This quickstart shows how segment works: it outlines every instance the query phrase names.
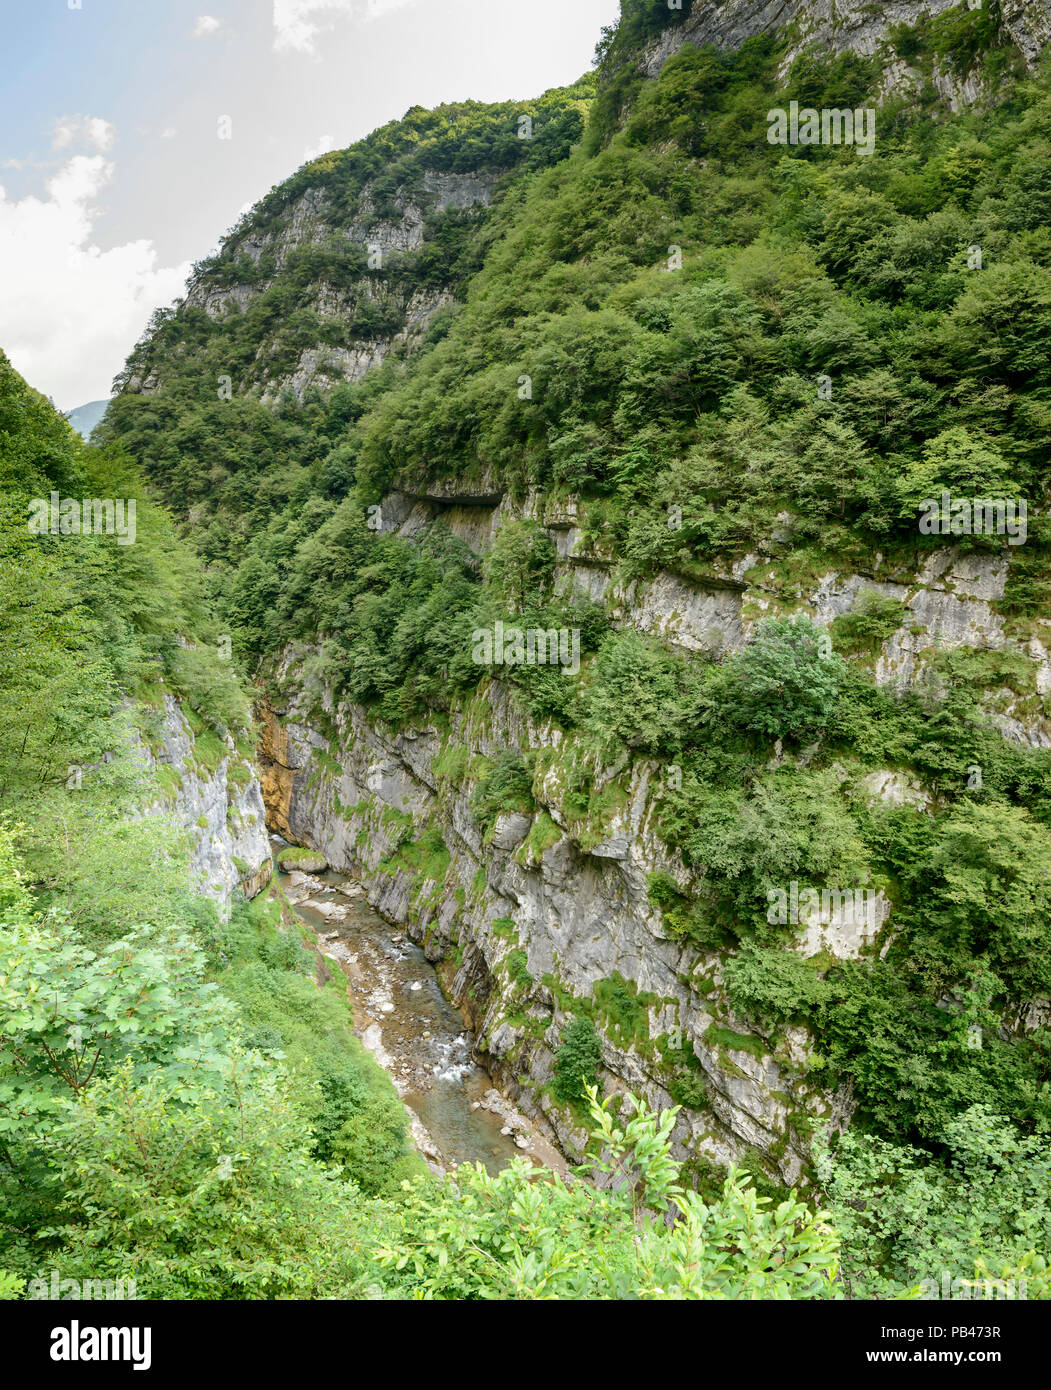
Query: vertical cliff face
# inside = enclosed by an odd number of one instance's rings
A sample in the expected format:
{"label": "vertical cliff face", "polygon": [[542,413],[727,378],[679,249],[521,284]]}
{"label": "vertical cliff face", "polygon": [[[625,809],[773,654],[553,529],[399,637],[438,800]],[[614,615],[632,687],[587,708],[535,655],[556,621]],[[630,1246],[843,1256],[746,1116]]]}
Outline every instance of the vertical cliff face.
{"label": "vertical cliff face", "polygon": [[1032,69],[1051,36],[1051,3],[1047,0],[892,0],[878,5],[859,0],[694,0],[685,11],[670,10],[663,28],[654,35],[652,21],[632,52],[626,47],[614,55],[615,63],[633,65],[647,78],[655,78],[668,60],[686,48],[712,46],[718,50],[733,50],[762,35],[776,35],[780,46],[780,73],[784,78],[801,55],[835,59],[851,54],[871,66],[871,100],[931,93],[953,112],[989,99],[999,83],[1002,67],[992,74],[984,70],[984,57],[995,48],[1018,70]]}
{"label": "vertical cliff face", "polygon": [[396,490],[383,498],[379,511],[382,531],[415,543],[436,523],[464,542],[482,560],[502,526],[522,519],[544,527],[557,557],[556,581],[606,607],[619,625],[630,626],[684,652],[711,652],[721,657],[742,651],[764,617],[791,608],[827,627],[858,611],[873,594],[900,607],[900,619],[878,644],[869,662],[875,683],[899,691],[914,690],[935,679],[937,659],[947,650],[962,648],[991,659],[998,653],[1017,666],[1011,684],[990,685],[983,698],[987,713],[1009,740],[1037,748],[1051,747],[1051,617],[1041,616],[1031,623],[1012,622],[1002,606],[1016,554],[978,552],[947,545],[907,567],[873,552],[864,571],[820,567],[794,572],[786,584],[779,556],[779,536],[773,533],[742,558],[715,565],[709,583],[701,584],[670,570],[660,570],[650,578],[626,582],[619,577],[617,560],[595,537],[588,500],[570,494],[553,500],[532,489],[519,501],[490,479],[488,489],[483,485],[449,482],[412,493]]}
{"label": "vertical cliff face", "polygon": [[[607,768],[601,775],[611,809],[605,820],[580,824],[569,809],[560,733],[523,717],[507,688],[495,681],[454,717],[447,732],[429,725],[391,735],[372,725],[358,706],[332,704],[323,690],[297,679],[308,652],[290,649],[269,687],[286,693],[262,711],[261,778],[270,826],[295,842],[319,849],[333,867],[360,877],[372,905],[421,943],[476,1033],[480,1059],[526,1113],[539,1120],[568,1152],[584,1140],[573,1114],[555,1100],[550,1088],[557,1049],[581,999],[598,1008],[605,1084],[643,1095],[656,1107],[684,1103],[674,1135],[681,1156],[698,1163],[726,1163],[758,1151],[785,1183],[799,1180],[811,1126],[819,1119],[844,1124],[850,1115],[849,1092],[826,1093],[806,1079],[807,1034],[794,1027],[775,1039],[735,1016],[722,988],[719,956],[695,950],[670,937],[646,887],[652,874],[662,871],[688,889],[692,876],[657,837],[652,822],[661,780],[654,764]],[[506,748],[533,749],[549,761],[537,812],[500,815],[489,826],[480,825],[472,808],[471,764],[498,757]],[[831,944],[852,955],[864,944],[846,934]],[[826,949],[828,937],[808,949]]]}
{"label": "vertical cliff face", "polygon": [[[671,25],[645,47],[643,61],[647,76],[656,76],[665,61],[685,45],[735,48],[756,35],[785,30],[792,35],[784,56],[785,70],[799,54],[811,49],[836,55],[851,51],[865,57],[880,56],[886,66],[886,89],[909,90],[921,75],[898,58],[893,41],[894,31],[926,25],[962,8],[960,0],[887,0],[879,5],[862,0],[693,0],[687,16],[680,23]],[[1039,54],[1051,38],[1051,2],[1047,0],[1004,0],[996,6],[975,0],[966,7],[973,13],[984,8],[987,14],[975,17],[975,24],[988,17],[990,32],[1014,46],[1028,66],[1034,65]],[[943,96],[955,95],[948,72],[942,69],[939,84]]]}
{"label": "vertical cliff face", "polygon": [[251,899],[265,887],[271,876],[271,862],[262,792],[255,770],[230,737],[221,742],[214,733],[205,738],[196,737],[185,712],[175,698],[167,694],[164,701],[160,741],[142,749],[145,764],[154,771],[165,794],[148,809],[171,815],[193,837],[189,868],[202,894],[216,902],[222,917],[228,919],[234,895],[238,892]]}

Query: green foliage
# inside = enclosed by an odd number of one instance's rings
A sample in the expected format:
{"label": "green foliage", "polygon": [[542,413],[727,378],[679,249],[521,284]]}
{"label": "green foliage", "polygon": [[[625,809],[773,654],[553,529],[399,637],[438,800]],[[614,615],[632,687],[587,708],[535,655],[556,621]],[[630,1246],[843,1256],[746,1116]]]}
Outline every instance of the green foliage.
{"label": "green foliage", "polygon": [[793,879],[802,885],[847,887],[864,882],[868,872],[867,854],[856,822],[836,792],[836,779],[830,772],[789,768],[757,777],[748,792],[738,789],[712,790],[688,766],[681,791],[668,793],[667,833],[682,846],[688,862],[705,871],[701,902],[736,935],[754,934],[768,941],[786,933],[786,928],[769,925],[770,890],[786,890]]}
{"label": "green foliage", "polygon": [[636,981],[625,979],[617,970],[610,977],[596,980],[592,988],[596,1015],[603,1019],[611,1035],[620,1046],[628,1047],[647,1040],[649,1035],[649,1006],[658,1002],[658,997],[652,993],[640,991]]}
{"label": "green foliage", "polygon": [[886,1298],[927,1283],[927,1297],[946,1298],[944,1280],[1017,1280],[1012,1290],[994,1285],[986,1297],[1047,1298],[1051,1293],[1045,1258],[1051,1238],[1051,1151],[1046,1136],[1021,1138],[1009,1120],[975,1104],[945,1126],[943,1155],[933,1163],[927,1153],[851,1132],[841,1136],[833,1149],[825,1138],[815,1145],[818,1172],[842,1241],[842,1278],[852,1298]]}
{"label": "green foliage", "polygon": [[508,812],[531,813],[534,808],[533,793],[533,772],[530,757],[516,750],[502,750],[488,766],[478,781],[471,802],[472,815],[488,832],[492,829],[498,816]]}
{"label": "green foliage", "polygon": [[885,640],[903,625],[906,606],[899,600],[886,597],[871,589],[860,591],[855,607],[835,619],[831,625],[830,632],[839,650],[846,655],[856,655],[862,653],[876,654]]}
{"label": "green foliage", "polygon": [[219,934],[214,953],[222,967],[217,977],[224,993],[238,1004],[246,1044],[281,1060],[287,1094],[313,1132],[311,1151],[319,1161],[341,1165],[343,1175],[368,1194],[396,1191],[400,1180],[419,1170],[419,1160],[412,1157],[406,1115],[385,1074],[353,1033],[353,1021],[337,983],[320,990],[315,983],[316,957],[280,928],[271,902],[259,898],[252,905],[239,908]]}
{"label": "green foliage", "polygon": [[967,498],[1004,498],[1018,496],[1018,488],[1009,475],[1008,464],[995,450],[974,437],[963,427],[954,426],[944,431],[926,445],[919,459],[910,462],[899,484],[902,500],[902,514],[910,518],[916,515],[924,499],[940,499],[943,489]]}
{"label": "green foliage", "polygon": [[813,1012],[815,1006],[830,997],[831,989],[814,967],[792,951],[750,946],[728,960],[723,969],[723,976],[730,999],[736,1011],[744,1016],[755,1018],[769,1026],[796,1022]]}
{"label": "green foliage", "polygon": [[[733,1007],[773,1029],[804,1022],[815,1037],[807,1084],[851,1083],[860,1125],[941,1156],[962,1114],[1007,1115],[1028,1136],[1048,1127],[1048,1031],[1016,1023],[1048,989],[1051,753],[1007,741],[982,706],[1002,686],[1033,710],[1032,663],[1021,655],[1051,592],[1045,456],[1051,433],[1048,75],[1011,85],[1012,53],[996,6],[954,7],[893,34],[904,60],[980,78],[999,101],[931,121],[931,93],[882,105],[876,151],[769,145],[765,117],[771,105],[864,106],[879,87],[879,58],[806,52],[786,68],[784,33],[720,52],[684,44],[652,81],[642,76],[639,49],[689,12],[633,0],[599,47],[597,77],[523,105],[419,108],[350,149],[321,157],[273,191],[199,272],[205,293],[250,289],[245,309],[161,311],[133,356],[103,430],[108,452],[87,454],[20,383],[0,391],[0,477],[14,488],[77,490],[127,476],[121,446],[185,521],[241,659],[269,662],[293,640],[315,648],[303,676],[393,725],[428,720],[501,680],[552,748],[506,751],[478,776],[471,809],[487,834],[502,811],[534,812],[538,774],[559,783],[570,832],[585,848],[636,755],[653,761],[659,832],[696,876],[689,892],[660,877],[649,886],[670,936],[700,950],[739,948],[724,964]],[[198,581],[159,512],[136,555],[27,540],[20,494],[0,527],[8,656],[0,652],[0,793],[5,809],[41,808],[22,833],[35,881],[106,945],[143,919],[116,861],[152,861],[143,838],[115,836],[112,850],[58,800],[67,763],[94,764],[119,745],[114,712],[129,690],[156,692],[159,673],[201,712],[200,757],[215,758],[243,709],[204,657],[213,638]],[[457,1191],[417,1189],[387,1233],[385,1290],[435,1296],[622,1296],[753,1288],[710,1272],[709,1256],[739,1272],[740,1223],[772,1240],[806,1223],[792,1203],[768,1212],[736,1183],[702,1214],[683,1199],[677,1235],[595,1242],[618,1219],[591,1192],[462,1175]],[[905,611],[873,590],[829,629],[771,616],[738,656],[675,655],[629,629],[611,631],[658,573],[673,574],[717,597],[746,583],[776,616],[800,605],[826,575],[862,574],[908,586],[946,539],[917,532],[918,505],[938,494],[1027,496],[1033,518],[1026,546],[980,538],[1008,560],[1005,599],[994,603],[1019,651],[940,653],[931,685],[893,694],[864,672]],[[298,967],[242,963],[259,1048],[295,1055],[288,1083],[314,1128],[315,1157],[348,1164],[371,1192],[399,1168],[392,1115],[328,1072],[288,1022],[313,987]],[[895,913],[884,957],[803,963],[766,916],[768,891],[793,880],[816,887],[884,886]],[[502,525],[483,564],[437,520],[413,542],[372,528],[391,494],[506,499],[534,519]],[[487,669],[471,660],[471,633],[512,615],[522,625],[581,629],[580,677],[549,667]],[[308,352],[381,345],[389,359],[359,383],[261,402]],[[363,217],[391,218],[406,195],[424,210],[423,246],[373,272],[340,231]],[[575,506],[577,561],[609,572],[605,610],[565,591],[541,519]],[[501,177],[490,211],[436,214],[426,171],[480,172]],[[624,1046],[647,1036],[647,1001],[617,976],[596,986],[594,1012]],[[307,192],[326,198],[334,236],[286,257],[246,252],[283,234]],[[985,1257],[1040,1275],[1024,1238],[995,1233],[992,1219],[953,1266],[973,1273]],[[929,793],[928,808],[868,806],[864,774],[899,769]],[[442,874],[444,848],[406,823],[394,837],[398,867]],[[413,294],[456,296],[414,341],[393,345]],[[856,1260],[907,1283],[913,1256],[886,1254],[903,1236],[887,1229]],[[60,864],[70,828],[70,864],[104,866],[96,899]],[[901,1206],[903,1229],[927,1185],[952,1208],[935,1167]],[[712,1047],[762,1049],[761,1040],[713,1024]],[[796,1272],[774,1280],[760,1250],[756,1288],[792,1294]],[[166,926],[184,911],[174,882],[158,895]],[[517,139],[517,116],[534,114],[534,141]],[[234,378],[234,400],[215,397],[219,374]],[[513,954],[508,977],[524,984],[527,961]],[[450,784],[476,771],[451,757]],[[160,390],[133,390],[155,371]],[[582,1252],[609,1248],[600,1268]]]}
{"label": "green foliage", "polygon": [[[0,545],[5,576],[0,594],[8,637],[1,651],[0,809],[0,1204],[5,1296],[15,1296],[43,1261],[81,1277],[133,1276],[145,1297],[312,1297],[352,1287],[358,1263],[348,1239],[348,1216],[359,1191],[384,1192],[422,1168],[408,1146],[406,1116],[387,1078],[354,1037],[344,997],[314,983],[314,959],[255,915],[238,911],[225,929],[190,880],[187,836],[148,803],[166,800],[178,780],[149,773],[136,744],[159,752],[172,713],[185,718],[192,734],[191,759],[210,776],[226,764],[235,782],[251,720],[235,669],[223,659],[198,568],[120,455],[86,447],[0,356]],[[66,494],[134,497],[139,511],[136,544],[123,548],[108,536],[32,534],[25,523],[31,499],[57,489]],[[207,975],[204,945],[222,968],[223,989]],[[360,1184],[349,1188],[321,1165],[331,1162]]]}
{"label": "green foliage", "polygon": [[828,635],[803,616],[785,620],[765,619],[744,652],[724,664],[714,693],[723,717],[766,738],[802,737],[824,728],[839,691],[844,671],[842,660],[826,648]]}
{"label": "green foliage", "polygon": [[985,66],[992,74],[1001,70],[1001,65],[995,61],[1000,55],[997,50],[1005,47],[1007,41],[1001,29],[1000,6],[991,3],[973,8],[962,1],[935,16],[923,13],[915,24],[902,23],[891,27],[890,36],[896,52],[908,62],[929,65],[931,58],[938,58],[960,77],[968,76],[975,67]]}
{"label": "green foliage", "polygon": [[836,1297],[837,1243],[824,1213],[810,1211],[794,1194],[775,1207],[732,1169],[716,1198],[707,1203],[681,1186],[679,1165],[670,1158],[668,1139],[677,1111],[654,1116],[641,1101],[628,1100],[634,1113],[624,1124],[614,1121],[607,1101],[600,1106],[591,1088],[592,1140],[599,1153],[583,1170],[614,1181],[599,1191],[588,1182],[530,1182],[528,1167],[519,1160],[494,1177],[479,1166],[460,1168],[456,1184],[417,1185],[391,1215],[375,1251],[387,1297],[454,1299],[760,1299]]}
{"label": "green foliage", "polygon": [[100,1067],[105,1072],[130,1056],[151,1070],[163,1059],[177,1078],[209,1066],[217,1040],[232,1021],[231,1009],[211,984],[202,983],[200,956],[186,939],[147,945],[145,932],[96,953],[65,936],[60,923],[53,919],[45,923],[17,922],[5,927],[0,942],[1,1065],[6,1074],[4,1132],[21,1136],[31,1131],[34,1117],[55,1111],[86,1088]]}
{"label": "green foliage", "polygon": [[[206,609],[203,580],[187,549],[175,542],[167,516],[145,497],[138,479],[118,454],[89,449],[11,369],[0,353],[0,476],[6,484],[0,502],[0,613],[8,638],[0,651],[0,799],[64,785],[70,767],[97,763],[127,740],[116,706],[128,693],[183,697],[205,722],[222,733],[243,731],[249,723],[248,705],[229,666],[219,658],[216,627]],[[136,499],[136,544],[123,546],[114,535],[31,535],[27,525],[30,501],[54,491],[76,498],[94,496]]]}
{"label": "green foliage", "polygon": [[279,1078],[251,1058],[232,1055],[223,1085],[186,1093],[159,1074],[135,1084],[125,1068],[97,1084],[48,1141],[47,1149],[68,1176],[66,1190],[54,1216],[55,1234],[64,1243],[59,1257],[64,1277],[134,1277],[139,1298],[218,1299],[325,1297],[337,1291],[348,1296],[364,1269],[348,1237],[346,1218],[354,1193],[309,1159],[307,1127],[282,1090]]}
{"label": "green foliage", "polygon": [[604,744],[614,743],[652,753],[680,745],[686,727],[695,720],[699,703],[695,672],[684,660],[671,657],[629,628],[611,635],[604,643],[589,674],[589,682],[583,694],[582,723]]}
{"label": "green foliage", "polygon": [[981,805],[966,801],[942,822],[929,854],[917,865],[914,881],[928,885],[923,899],[917,892],[908,920],[916,931],[911,951],[915,964],[936,981],[964,961],[984,959],[1017,998],[1051,990],[1051,834],[1020,808],[996,804]]}
{"label": "green foliage", "polygon": [[597,1085],[597,1070],[601,1062],[601,1044],[593,1022],[588,1016],[576,1017],[565,1029],[555,1059],[554,1079],[552,1083],[553,1092],[560,1101],[581,1106],[586,1100],[587,1088]]}
{"label": "green foliage", "polygon": [[546,531],[534,522],[513,520],[501,526],[486,557],[484,566],[487,579],[513,613],[520,613],[551,585],[555,561],[555,549]]}
{"label": "green foliage", "polygon": [[1001,1105],[1025,1128],[1046,1127],[1050,1118],[1046,1077],[1049,1040],[1045,1029],[1023,1037],[1001,1036],[1001,1013],[1007,1001],[1002,984],[980,966],[963,967],[956,986],[965,1008],[950,1008],[926,982],[909,974],[910,956],[903,951],[904,960],[839,963],[828,975],[829,992],[811,1017],[822,1053],[815,1072],[830,1081],[849,1074],[864,1121],[899,1141],[937,1143],[946,1125],[971,1104]]}
{"label": "green foliage", "polygon": [[326,860],[322,854],[296,846],[290,846],[278,853],[277,861],[280,866],[315,872],[322,870],[326,867]]}

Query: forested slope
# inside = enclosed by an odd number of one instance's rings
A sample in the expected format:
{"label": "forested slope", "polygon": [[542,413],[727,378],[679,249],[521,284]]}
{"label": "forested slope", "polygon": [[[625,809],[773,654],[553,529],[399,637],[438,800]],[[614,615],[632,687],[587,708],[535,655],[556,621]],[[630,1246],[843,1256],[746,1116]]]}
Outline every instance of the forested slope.
{"label": "forested slope", "polygon": [[[324,1211],[341,1210],[338,1179],[353,1179],[373,1194],[422,1169],[410,1152],[405,1114],[387,1079],[354,1036],[341,992],[315,987],[316,959],[282,923],[276,902],[236,903],[201,878],[213,862],[200,846],[220,833],[193,820],[183,793],[190,787],[221,786],[226,816],[252,815],[243,791],[254,785],[260,824],[232,831],[270,862],[253,762],[250,708],[204,598],[200,565],[126,460],[88,446],[0,357],[0,729],[0,1265],[10,1273],[8,1291],[56,1267],[63,1278],[131,1281],[150,1297],[261,1297],[317,1290]],[[74,531],[59,506],[53,531],[33,532],[34,500],[54,495],[66,505],[97,497],[136,504],[133,538]],[[191,751],[177,766],[165,741],[173,728]],[[260,864],[241,863],[235,877],[258,880]]]}
{"label": "forested slope", "polygon": [[[1051,422],[1051,77],[990,9],[957,6],[889,28],[873,52],[808,50],[792,28],[707,45],[688,11],[635,3],[601,46],[598,76],[536,104],[423,112],[297,174],[249,216],[134,353],[102,432],[141,467],[203,559],[221,623],[288,734],[285,791],[269,810],[368,878],[380,903],[443,960],[491,1061],[568,1147],[587,1138],[579,1071],[681,1108],[671,1131],[686,1179],[711,1191],[725,1162],[743,1158],[772,1188],[805,1177],[834,1205],[851,1290],[882,1293],[941,1268],[970,1277],[977,1256],[1004,1273],[1046,1247],[1051,969],[1051,561],[1046,462]],[[769,143],[769,111],[791,104],[877,110],[875,149]],[[943,496],[1026,500],[1026,537],[920,530],[925,500]],[[871,932],[771,920],[770,899],[790,886],[872,895]],[[477,635],[498,627],[576,633],[580,670],[477,659]],[[847,1134],[832,1157],[812,1140],[827,1119]]]}

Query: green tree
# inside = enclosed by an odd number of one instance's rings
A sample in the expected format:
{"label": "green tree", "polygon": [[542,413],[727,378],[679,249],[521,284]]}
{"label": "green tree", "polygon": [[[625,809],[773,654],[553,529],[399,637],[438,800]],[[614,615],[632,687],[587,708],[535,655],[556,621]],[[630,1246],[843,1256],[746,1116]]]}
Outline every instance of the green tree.
{"label": "green tree", "polygon": [[1010,477],[1008,465],[999,453],[986,441],[976,438],[963,426],[952,426],[927,443],[920,458],[907,466],[900,483],[902,516],[914,519],[925,499],[940,500],[943,489],[955,498],[1004,498],[1017,496],[1017,489]]}
{"label": "green tree", "polygon": [[842,659],[832,652],[828,635],[804,615],[786,619],[765,619],[744,651],[726,662],[713,685],[718,714],[736,725],[769,738],[800,737],[822,730],[836,702],[845,671]]}
{"label": "green tree", "polygon": [[601,1043],[592,1020],[586,1016],[573,1019],[564,1032],[555,1059],[553,1090],[559,1101],[579,1104],[585,1101],[588,1088],[596,1085],[598,1067],[601,1062]]}
{"label": "green tree", "polygon": [[65,1176],[65,1193],[52,1220],[53,1233],[63,1244],[53,1257],[66,1277],[134,1277],[138,1297],[173,1299],[329,1298],[353,1296],[362,1267],[354,1238],[355,1192],[309,1158],[309,1131],[285,1093],[279,1076],[258,1057],[232,1051],[217,1074],[190,1087],[158,1073],[137,1082],[127,1064],[93,1087],[44,1144]]}
{"label": "green tree", "polygon": [[519,613],[547,590],[552,580],[556,557],[553,544],[546,531],[535,522],[512,520],[503,524],[498,531],[485,561],[485,575],[514,613]]}
{"label": "green tree", "polygon": [[[927,1283],[929,1296],[944,1298],[942,1272],[951,1280],[1030,1278],[1029,1297],[1051,1297],[1046,1260],[1051,1236],[1051,1147],[1046,1136],[1021,1137],[1009,1121],[976,1104],[945,1126],[943,1155],[934,1161],[922,1150],[887,1143],[873,1136],[851,1132],[839,1136],[834,1148],[825,1135],[815,1144],[816,1169],[842,1240],[842,1277],[853,1298],[899,1297],[903,1291]],[[1010,1295],[1003,1289],[998,1296],[1027,1297],[1017,1286]]]}

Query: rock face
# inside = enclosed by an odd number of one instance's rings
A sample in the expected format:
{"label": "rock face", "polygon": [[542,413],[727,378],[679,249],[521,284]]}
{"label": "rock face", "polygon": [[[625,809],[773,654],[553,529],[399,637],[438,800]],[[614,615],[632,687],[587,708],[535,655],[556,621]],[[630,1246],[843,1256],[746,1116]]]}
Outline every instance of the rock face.
{"label": "rock face", "polygon": [[178,702],[168,694],[164,701],[162,733],[159,745],[141,747],[144,764],[158,771],[167,795],[147,809],[170,814],[193,834],[194,844],[190,867],[203,895],[215,900],[224,919],[229,917],[233,895],[238,890],[251,899],[265,887],[271,877],[271,862],[261,787],[253,770],[228,739],[226,754],[214,765],[206,765],[200,757],[191,728]]}
{"label": "rock face", "polygon": [[[561,736],[522,717],[503,686],[490,684],[473,708],[456,715],[448,735],[428,727],[391,736],[371,727],[357,706],[333,708],[324,691],[302,680],[308,651],[290,650],[272,682],[288,691],[282,711],[265,710],[263,783],[271,825],[299,843],[319,848],[333,867],[361,878],[372,906],[406,927],[432,960],[444,961],[443,976],[479,1038],[480,1058],[503,1088],[568,1151],[583,1140],[574,1121],[545,1091],[572,998],[590,998],[597,983],[605,982],[630,999],[627,1016],[610,1018],[603,1029],[603,1061],[608,1086],[640,1092],[654,1105],[671,1106],[688,1078],[707,1102],[681,1112],[674,1138],[682,1156],[726,1163],[750,1148],[766,1154],[785,1182],[798,1180],[807,1149],[796,1121],[823,1118],[842,1124],[849,1115],[849,1096],[821,1093],[804,1079],[805,1035],[797,1029],[778,1048],[733,1015],[720,986],[719,960],[668,938],[647,893],[647,875],[661,869],[685,887],[691,876],[658,840],[650,825],[659,780],[651,763],[634,770],[617,810],[603,827],[569,827],[556,764],[544,784],[542,813],[502,815],[486,834],[470,812],[471,784],[448,785],[433,771],[439,755],[453,744],[490,759],[507,747],[552,749]],[[404,843],[438,827],[449,861],[432,880],[403,851]],[[692,1048],[697,1064],[686,1077],[667,1057],[668,1046]]]}
{"label": "rock face", "polygon": [[[252,224],[240,235],[234,235],[228,248],[234,260],[245,257],[265,272],[252,283],[224,283],[220,270],[210,269],[189,284],[184,307],[203,310],[212,320],[242,314],[258,296],[280,279],[293,252],[328,243],[354,245],[379,258],[416,252],[423,246],[426,216],[438,213],[489,208],[500,175],[486,170],[452,172],[425,170],[420,187],[413,191],[401,189],[393,199],[394,216],[378,213],[371,183],[363,186],[349,221],[338,218],[322,188],[306,188],[275,227],[260,232]],[[352,321],[360,304],[381,305],[403,325],[395,331],[375,333],[339,347],[322,343],[301,348],[294,368],[274,374],[267,370],[265,343],[251,376],[262,389],[261,400],[275,402],[288,387],[300,401],[311,386],[326,391],[342,381],[355,382],[380,365],[392,349],[409,350],[417,343],[436,312],[454,300],[449,290],[402,289],[366,276],[338,289],[319,278],[309,303],[299,306],[328,324]],[[128,389],[150,395],[162,385],[156,373],[132,376]]]}
{"label": "rock face", "polygon": [[866,574],[829,571],[786,587],[777,575],[775,546],[732,563],[703,582],[662,570],[646,581],[619,582],[614,563],[596,547],[585,547],[581,524],[585,504],[569,499],[550,512],[541,493],[532,491],[518,504],[485,479],[475,482],[446,482],[425,492],[393,491],[380,505],[381,529],[413,541],[438,520],[480,556],[487,552],[499,527],[511,519],[528,518],[545,526],[559,556],[559,580],[609,608],[614,620],[686,650],[722,656],[742,649],[763,617],[789,609],[806,613],[826,628],[873,593],[903,604],[901,624],[881,645],[872,662],[875,682],[903,690],[929,682],[938,653],[961,647],[988,654],[1006,653],[1020,659],[1024,677],[1015,678],[1014,687],[997,686],[987,691],[987,710],[1007,738],[1038,748],[1051,745],[1051,617],[1037,620],[1034,632],[1012,632],[995,606],[1004,596],[1010,562],[1003,552],[968,551],[954,545],[933,549],[913,574],[882,575],[880,555],[873,555],[873,570]]}
{"label": "rock face", "polygon": [[[643,53],[642,66],[648,77],[655,77],[665,62],[686,44],[733,50],[750,37],[792,26],[792,38],[782,67],[785,72],[797,55],[809,48],[836,55],[850,50],[865,56],[884,54],[884,79],[879,95],[917,90],[923,76],[898,58],[887,46],[889,31],[898,25],[911,25],[959,7],[962,0],[887,0],[877,5],[864,0],[695,0],[686,19],[664,31]],[[1033,67],[1043,47],[1051,40],[1051,0],[1004,0],[1000,8],[1002,36],[1015,45],[1027,66]],[[931,78],[940,95],[954,111],[979,99],[982,94],[976,81],[935,64]]]}

